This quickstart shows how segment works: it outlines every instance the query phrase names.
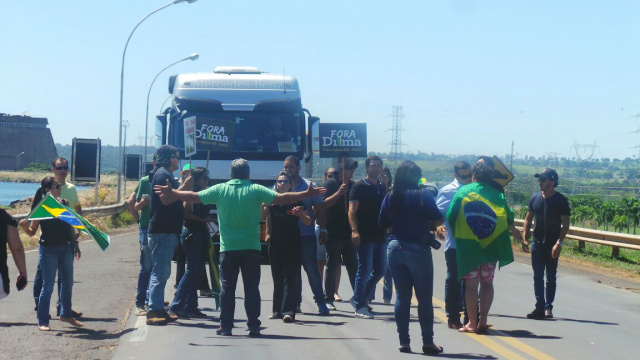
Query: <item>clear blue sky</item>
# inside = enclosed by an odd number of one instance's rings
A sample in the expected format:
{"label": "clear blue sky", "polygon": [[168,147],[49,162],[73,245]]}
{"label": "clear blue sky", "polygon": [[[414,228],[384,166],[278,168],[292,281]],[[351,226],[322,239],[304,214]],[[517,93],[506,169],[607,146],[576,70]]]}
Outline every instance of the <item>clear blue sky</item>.
{"label": "clear blue sky", "polygon": [[[392,105],[403,106],[403,150],[455,154],[508,154],[514,140],[516,156],[549,154],[572,157],[572,144],[599,144],[597,157],[626,158],[638,154],[640,117],[640,60],[640,3],[636,1],[423,1],[302,1],[298,0],[246,1],[198,0],[195,4],[176,4],[150,17],[137,29],[129,45],[125,64],[124,119],[129,121],[128,143],[143,144],[146,95],[153,78],[162,68],[195,52],[201,59],[177,64],[158,78],[151,93],[150,112],[154,116],[167,96],[167,77],[174,73],[211,71],[218,65],[256,65],[260,70],[297,76],[301,87],[303,105],[326,122],[368,122],[369,151],[390,151]],[[128,36],[137,22],[170,0],[124,1],[29,0],[1,2],[0,112],[48,117],[55,142],[70,144],[72,138],[101,138],[104,144],[117,145],[121,54]]]}

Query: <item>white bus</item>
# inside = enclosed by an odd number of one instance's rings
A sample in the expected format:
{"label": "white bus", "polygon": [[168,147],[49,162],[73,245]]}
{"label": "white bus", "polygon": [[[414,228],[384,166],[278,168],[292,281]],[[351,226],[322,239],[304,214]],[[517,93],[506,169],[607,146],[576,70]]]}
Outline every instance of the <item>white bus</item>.
{"label": "white bus", "polygon": [[[160,143],[174,145],[184,156],[184,119],[196,116],[196,138],[197,152],[192,158],[194,166],[204,166],[208,155],[210,160],[208,167],[212,184],[228,180],[231,160],[238,158],[248,159],[251,167],[251,181],[272,186],[276,176],[283,169],[283,160],[290,155],[296,155],[301,161],[305,176],[311,176],[311,127],[319,120],[302,107],[300,90],[296,77],[262,72],[254,67],[216,67],[213,73],[180,74],[169,77],[169,92],[173,95],[172,104],[163,115],[157,117],[156,135]],[[181,166],[189,159],[182,159]]]}

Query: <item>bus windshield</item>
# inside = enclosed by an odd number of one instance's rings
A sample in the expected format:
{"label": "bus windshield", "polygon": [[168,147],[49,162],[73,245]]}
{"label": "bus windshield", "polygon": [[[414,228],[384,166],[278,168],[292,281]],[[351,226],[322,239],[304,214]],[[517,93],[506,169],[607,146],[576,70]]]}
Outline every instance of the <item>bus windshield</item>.
{"label": "bus windshield", "polygon": [[263,158],[270,153],[297,153],[303,151],[304,128],[304,118],[299,112],[267,112],[225,111],[212,113],[187,113],[177,121],[171,121],[169,132],[169,136],[179,149],[184,149],[184,119],[195,116],[196,120],[196,145],[199,154],[208,150],[218,153],[229,153],[234,157],[241,156],[249,159],[252,158],[251,153],[255,153],[258,157]]}

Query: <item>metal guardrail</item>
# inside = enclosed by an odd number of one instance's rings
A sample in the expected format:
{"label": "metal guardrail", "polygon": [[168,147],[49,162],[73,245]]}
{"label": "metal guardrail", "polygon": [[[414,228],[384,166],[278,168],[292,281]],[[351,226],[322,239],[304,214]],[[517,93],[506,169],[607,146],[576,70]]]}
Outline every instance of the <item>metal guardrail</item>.
{"label": "metal guardrail", "polygon": [[[615,252],[615,248],[623,248],[635,250],[640,250],[640,236],[636,235],[627,234],[583,228],[571,226],[566,237],[566,238],[581,241],[594,243],[613,247]],[[524,222],[524,219],[515,219],[514,224],[521,230]]]}
{"label": "metal guardrail", "polygon": [[[86,208],[82,210],[82,217],[96,217],[107,216],[119,213],[127,209],[127,205],[123,202],[122,204],[117,204],[105,206]],[[19,221],[27,217],[29,214],[21,214],[17,215],[13,216]]]}

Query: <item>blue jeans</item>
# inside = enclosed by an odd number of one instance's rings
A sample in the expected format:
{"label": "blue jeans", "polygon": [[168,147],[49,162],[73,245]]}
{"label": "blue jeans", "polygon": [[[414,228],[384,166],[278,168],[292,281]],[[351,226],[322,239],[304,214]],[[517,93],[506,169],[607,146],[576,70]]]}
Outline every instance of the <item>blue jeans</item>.
{"label": "blue jeans", "polygon": [[[551,252],[554,245],[549,245],[532,242],[531,251],[531,258],[534,275],[534,289],[536,300],[536,310],[541,311],[553,308],[553,302],[555,298],[556,286],[556,277],[558,262],[558,258],[551,258]],[[544,281],[545,269],[546,271],[546,285]]]}
{"label": "blue jeans", "polygon": [[53,290],[57,271],[61,280],[60,287],[60,293],[61,310],[60,317],[65,318],[72,318],[71,303],[73,280],[73,267],[74,245],[70,242],[65,244],[39,247],[39,261],[42,273],[42,287],[38,302],[38,313],[37,311],[38,323],[41,326],[49,326],[49,310],[51,297]]}
{"label": "blue jeans", "polygon": [[138,281],[136,300],[136,307],[142,307],[148,303],[148,292],[150,275],[152,267],[152,255],[148,243],[148,228],[139,228],[140,254],[140,269]]}
{"label": "blue jeans", "polygon": [[[196,312],[198,307],[197,285],[197,281],[206,256],[208,256],[209,235],[208,231],[187,231],[187,235],[181,238],[181,244],[186,256],[186,270],[178,285],[176,294],[170,307],[172,311],[186,312],[187,314]],[[191,238],[188,237],[193,234]]]}
{"label": "blue jeans", "polygon": [[460,320],[460,312],[464,310],[464,288],[463,281],[458,281],[456,249],[454,248],[450,248],[445,251],[445,255],[447,270],[447,275],[445,283],[445,310],[448,317],[448,322],[451,324],[457,324]]}
{"label": "blue jeans", "polygon": [[157,234],[149,234],[148,239],[151,252],[152,262],[152,266],[149,283],[149,297],[148,310],[157,310],[162,311],[164,308],[164,294],[166,283],[171,273],[171,259],[177,244],[179,234],[163,233]]}
{"label": "blue jeans", "polygon": [[367,306],[367,296],[375,285],[384,275],[387,265],[387,259],[386,242],[378,243],[366,242],[362,242],[356,249],[358,257],[358,268],[355,280],[354,295],[356,310]]}
{"label": "blue jeans", "polygon": [[234,326],[235,300],[235,292],[239,273],[241,270],[244,287],[244,303],[247,316],[247,325],[250,330],[258,330],[261,324],[259,319],[261,307],[261,298],[259,288],[260,277],[261,275],[260,262],[261,252],[257,250],[238,250],[234,251],[226,251],[220,253],[220,275],[221,287],[220,300],[221,304],[220,315],[220,329],[231,330]]}
{"label": "blue jeans", "polygon": [[396,289],[396,299],[394,312],[400,344],[405,345],[410,343],[409,330],[410,310],[413,287],[418,303],[418,316],[421,329],[423,344],[433,344],[433,321],[434,315],[432,302],[433,288],[433,264],[430,247],[420,244],[403,242],[393,239],[388,245],[388,262]]}
{"label": "blue jeans", "polygon": [[383,290],[383,300],[391,300],[393,293],[393,281],[391,272],[389,268],[387,267],[384,277]]}
{"label": "blue jeans", "polygon": [[[315,302],[324,304],[325,300],[321,277],[317,265],[317,241],[315,235],[309,236],[300,236],[300,257],[302,266],[307,275],[310,287],[313,293]],[[297,304],[301,304],[302,300],[302,281],[301,272],[296,272],[296,286]]]}

